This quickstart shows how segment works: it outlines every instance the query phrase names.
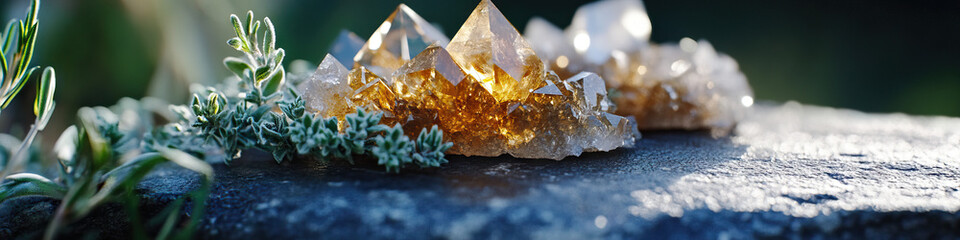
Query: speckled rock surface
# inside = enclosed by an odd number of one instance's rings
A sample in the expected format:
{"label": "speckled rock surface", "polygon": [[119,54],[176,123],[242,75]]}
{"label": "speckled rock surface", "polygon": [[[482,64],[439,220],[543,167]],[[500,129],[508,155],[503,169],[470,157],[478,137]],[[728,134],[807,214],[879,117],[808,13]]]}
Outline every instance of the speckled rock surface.
{"label": "speckled rock surface", "polygon": [[[304,160],[278,165],[266,156],[250,156],[228,165],[215,164],[217,179],[199,237],[211,239],[288,239],[343,238],[431,238],[474,239],[503,238],[572,239],[653,237],[726,239],[779,237],[798,238],[960,238],[960,118],[920,117],[897,114],[871,114],[789,103],[782,105],[760,104],[751,118],[739,125],[729,137],[713,138],[709,132],[646,132],[635,148],[589,154],[561,161],[455,157],[442,169],[387,174],[374,165],[323,165]],[[182,169],[169,167],[152,175],[139,186],[145,199],[172,199],[196,186],[197,176]],[[0,204],[0,231],[15,233],[26,231],[3,219],[17,219],[15,202]]]}

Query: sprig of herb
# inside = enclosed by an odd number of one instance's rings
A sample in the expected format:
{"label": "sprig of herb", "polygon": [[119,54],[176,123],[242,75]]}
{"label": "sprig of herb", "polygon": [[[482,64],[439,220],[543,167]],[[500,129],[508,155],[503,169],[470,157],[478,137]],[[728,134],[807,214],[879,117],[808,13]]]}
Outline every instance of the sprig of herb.
{"label": "sprig of herb", "polygon": [[[356,113],[345,116],[342,128],[337,118],[326,118],[306,112],[303,99],[285,80],[286,73],[282,64],[285,50],[276,47],[275,30],[270,18],[264,18],[262,22],[254,20],[252,12],[248,12],[246,20],[242,22],[235,14],[230,16],[236,35],[227,41],[228,45],[244,54],[245,58],[227,57],[224,61],[224,66],[236,75],[238,92],[234,97],[214,88],[209,88],[202,92],[194,95],[189,107],[173,107],[183,120],[151,134],[147,141],[153,145],[183,149],[190,153],[207,156],[209,147],[196,147],[197,139],[202,139],[202,143],[211,144],[221,150],[227,163],[231,160],[239,157],[244,149],[257,148],[271,153],[278,163],[296,156],[310,156],[322,161],[337,159],[354,163],[354,156],[369,155],[380,159],[379,164],[395,172],[411,163],[423,168],[436,167],[447,162],[443,153],[453,145],[442,141],[442,132],[435,126],[428,132],[425,128],[416,140],[411,140],[403,134],[403,129],[398,126],[392,128],[381,124],[382,113],[369,113],[359,108]],[[261,23],[266,27],[262,41],[258,42]]]}
{"label": "sprig of herb", "polygon": [[[12,100],[19,92],[29,79],[33,72],[40,67],[28,67],[32,58],[39,24],[37,17],[39,9],[39,0],[34,0],[27,13],[26,20],[10,20],[5,29],[3,37],[4,40],[0,49],[0,73],[2,76],[0,86],[0,109],[6,108]],[[9,60],[6,58],[7,54],[15,44],[17,52],[14,52]]]}

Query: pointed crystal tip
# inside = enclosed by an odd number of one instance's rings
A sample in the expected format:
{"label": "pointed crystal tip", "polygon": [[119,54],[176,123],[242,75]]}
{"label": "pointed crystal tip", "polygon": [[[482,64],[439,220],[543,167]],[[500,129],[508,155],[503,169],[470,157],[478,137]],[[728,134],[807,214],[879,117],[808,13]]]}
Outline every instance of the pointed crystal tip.
{"label": "pointed crystal tip", "polygon": [[355,63],[354,67],[363,66],[368,68],[375,73],[382,76],[387,76],[395,70],[432,44],[444,46],[449,42],[449,38],[404,4],[400,4],[396,9],[380,26],[370,37],[353,59]]}
{"label": "pointed crystal tip", "polygon": [[337,60],[334,56],[327,54],[316,70],[314,74],[304,82],[298,85],[297,89],[301,94],[308,110],[318,112],[325,116],[336,116],[342,114],[347,114],[353,111],[355,106],[347,100],[351,96],[352,90],[348,84],[347,79],[348,69]]}
{"label": "pointed crystal tip", "polygon": [[529,92],[542,86],[542,79],[545,75],[543,63],[527,42],[492,2],[488,0],[483,0],[475,9],[448,45],[447,49],[456,61],[468,75],[477,80],[499,101],[519,100],[525,98]]}

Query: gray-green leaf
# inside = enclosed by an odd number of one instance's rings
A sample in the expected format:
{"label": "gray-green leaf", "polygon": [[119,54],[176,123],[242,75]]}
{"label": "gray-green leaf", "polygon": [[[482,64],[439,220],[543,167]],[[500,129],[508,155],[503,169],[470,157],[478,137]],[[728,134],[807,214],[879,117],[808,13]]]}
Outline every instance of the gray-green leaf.
{"label": "gray-green leaf", "polygon": [[244,71],[251,69],[251,66],[243,60],[239,58],[233,57],[228,57],[224,59],[224,65],[232,72],[238,76],[242,77],[244,75]]}
{"label": "gray-green leaf", "polygon": [[277,69],[272,76],[268,79],[263,87],[263,94],[266,96],[270,96],[278,92],[280,88],[283,84],[285,80],[285,72],[282,66]]}
{"label": "gray-green leaf", "polygon": [[39,130],[43,130],[53,112],[54,104],[53,96],[54,96],[56,85],[56,77],[54,68],[50,67],[46,67],[43,73],[39,84],[38,85],[37,96],[34,103],[34,112],[38,119],[38,123],[37,127]]}

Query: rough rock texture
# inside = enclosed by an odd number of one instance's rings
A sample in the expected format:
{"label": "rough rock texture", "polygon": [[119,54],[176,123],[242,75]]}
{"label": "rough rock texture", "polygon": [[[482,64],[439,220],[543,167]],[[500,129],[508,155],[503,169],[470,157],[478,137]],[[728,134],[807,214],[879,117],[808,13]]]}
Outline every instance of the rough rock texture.
{"label": "rough rock texture", "polygon": [[[730,137],[715,139],[707,132],[646,132],[635,148],[588,154],[562,161],[455,157],[444,168],[428,171],[406,171],[398,175],[387,174],[374,165],[321,165],[306,160],[277,166],[269,157],[240,159],[231,166],[216,165],[217,181],[200,236],[207,239],[266,238],[286,239],[343,238],[451,238],[455,239],[518,238],[553,239],[631,238],[692,238],[727,239],[776,237],[881,239],[894,238],[931,238],[958,239],[960,231],[960,118],[918,117],[899,114],[871,114],[788,103],[778,106],[759,104],[753,117],[741,123]],[[147,199],[176,197],[195,185],[195,176],[182,169],[168,168],[144,181],[140,187]],[[31,202],[19,199],[0,205],[0,234],[19,234],[22,230],[13,219],[38,218],[31,214],[16,214]]]}

